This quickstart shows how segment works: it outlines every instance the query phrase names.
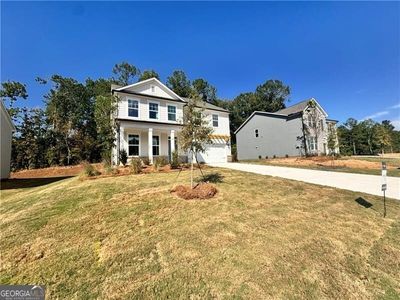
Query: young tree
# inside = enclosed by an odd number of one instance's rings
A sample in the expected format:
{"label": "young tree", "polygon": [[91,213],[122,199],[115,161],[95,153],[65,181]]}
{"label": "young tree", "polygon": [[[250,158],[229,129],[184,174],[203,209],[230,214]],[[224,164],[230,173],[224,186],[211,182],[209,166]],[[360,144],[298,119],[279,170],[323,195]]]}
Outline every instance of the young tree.
{"label": "young tree", "polygon": [[212,143],[210,135],[212,134],[213,130],[210,126],[208,121],[205,117],[203,113],[204,109],[198,108],[201,106],[198,104],[200,100],[201,101],[198,95],[194,95],[185,107],[183,119],[184,119],[184,125],[179,135],[179,140],[181,149],[187,152],[191,155],[191,188],[193,188],[193,168],[194,160],[197,160],[197,154],[205,151],[205,145]]}
{"label": "young tree", "polygon": [[[16,81],[5,81],[7,82],[2,82],[0,92],[0,96],[4,102],[4,103],[7,108],[8,112],[12,119],[16,120],[15,119],[20,111],[20,109],[18,108],[13,107],[14,103],[20,98],[23,99],[27,99],[28,95],[26,89],[26,85]],[[8,106],[6,102],[6,101],[9,101]]]}
{"label": "young tree", "polygon": [[167,82],[166,85],[173,91],[178,95],[182,97],[189,97],[192,93],[191,85],[190,80],[189,80],[184,72],[180,70],[175,70],[170,77],[167,78]]}
{"label": "young tree", "polygon": [[112,72],[118,77],[114,78],[114,82],[120,85],[126,86],[132,83],[134,78],[140,74],[140,72],[138,68],[131,64],[125,61],[122,62],[114,65]]}
{"label": "young tree", "polygon": [[138,81],[142,81],[152,78],[157,78],[159,81],[159,75],[156,71],[152,70],[146,70],[142,72],[140,76]]}

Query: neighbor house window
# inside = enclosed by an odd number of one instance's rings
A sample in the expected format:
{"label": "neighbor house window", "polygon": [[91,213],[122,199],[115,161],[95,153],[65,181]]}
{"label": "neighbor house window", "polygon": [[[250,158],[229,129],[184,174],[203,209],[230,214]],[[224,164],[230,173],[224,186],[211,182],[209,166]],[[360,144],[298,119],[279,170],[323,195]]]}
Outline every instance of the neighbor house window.
{"label": "neighbor house window", "polygon": [[153,136],[152,139],[152,144],[153,144],[152,148],[153,154],[154,156],[158,156],[160,151],[159,152],[160,148],[160,140],[159,136]]}
{"label": "neighbor house window", "polygon": [[159,107],[160,106],[156,103],[149,103],[149,118],[152,119],[158,119]]}
{"label": "neighbor house window", "polygon": [[214,114],[213,113],[212,118],[213,127],[218,127],[218,115]]}
{"label": "neighbor house window", "polygon": [[315,137],[310,137],[308,138],[308,142],[309,150],[312,151],[316,151],[317,149],[317,138]]}
{"label": "neighbor house window", "polygon": [[255,137],[259,137],[259,133],[258,129],[255,129]]}
{"label": "neighbor house window", "polygon": [[138,117],[139,111],[139,102],[136,100],[134,100],[128,99],[128,116],[131,117]]}
{"label": "neighbor house window", "polygon": [[128,135],[128,155],[131,156],[139,156],[139,146],[140,142],[139,139],[139,135]]}
{"label": "neighbor house window", "polygon": [[168,105],[168,120],[171,121],[176,121],[176,107],[171,105]]}
{"label": "neighbor house window", "polygon": [[313,128],[317,125],[316,124],[314,116],[310,115],[308,115],[308,126]]}
{"label": "neighbor house window", "polygon": [[324,129],[324,121],[322,118],[320,121],[320,127],[323,132]]}

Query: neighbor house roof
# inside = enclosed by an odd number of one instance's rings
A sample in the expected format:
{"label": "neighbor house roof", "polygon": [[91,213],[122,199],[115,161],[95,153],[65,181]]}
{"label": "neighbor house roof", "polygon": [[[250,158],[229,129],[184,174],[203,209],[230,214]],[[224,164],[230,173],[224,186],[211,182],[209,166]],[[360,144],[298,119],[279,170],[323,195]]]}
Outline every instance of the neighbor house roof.
{"label": "neighbor house roof", "polygon": [[[229,112],[229,111],[225,109],[218,106],[217,106],[205,101],[202,101],[202,108],[213,110],[215,110],[225,112]],[[182,97],[181,97],[185,102],[189,102],[191,100],[190,98]]]}
{"label": "neighbor house roof", "polygon": [[296,104],[280,110],[275,113],[290,115],[291,114],[300,112],[305,110],[304,109],[308,106],[309,101],[313,100],[313,98],[311,98],[300,102]]}

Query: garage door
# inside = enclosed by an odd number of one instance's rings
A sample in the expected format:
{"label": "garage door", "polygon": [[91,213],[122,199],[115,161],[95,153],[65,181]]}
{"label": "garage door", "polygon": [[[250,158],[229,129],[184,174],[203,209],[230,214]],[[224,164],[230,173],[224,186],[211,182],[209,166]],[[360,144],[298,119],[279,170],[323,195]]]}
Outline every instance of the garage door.
{"label": "garage door", "polygon": [[214,145],[207,145],[206,148],[206,152],[204,153],[199,153],[197,157],[198,161],[201,162],[210,163],[214,163],[227,162],[226,144],[219,145],[217,144],[212,144]]}

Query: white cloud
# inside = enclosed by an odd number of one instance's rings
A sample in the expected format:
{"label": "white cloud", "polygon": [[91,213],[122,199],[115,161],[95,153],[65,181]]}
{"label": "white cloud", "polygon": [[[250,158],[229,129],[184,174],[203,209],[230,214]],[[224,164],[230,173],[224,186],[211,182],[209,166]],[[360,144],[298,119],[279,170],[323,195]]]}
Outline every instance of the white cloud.
{"label": "white cloud", "polygon": [[389,111],[380,111],[382,112],[378,112],[368,116],[364,117],[363,120],[371,119],[375,119],[382,116],[389,114]]}
{"label": "white cloud", "polygon": [[400,119],[396,119],[396,120],[391,121],[392,125],[394,126],[396,130],[400,130]]}
{"label": "white cloud", "polygon": [[396,109],[400,108],[400,103],[397,104],[393,106],[389,107],[389,109]]}

